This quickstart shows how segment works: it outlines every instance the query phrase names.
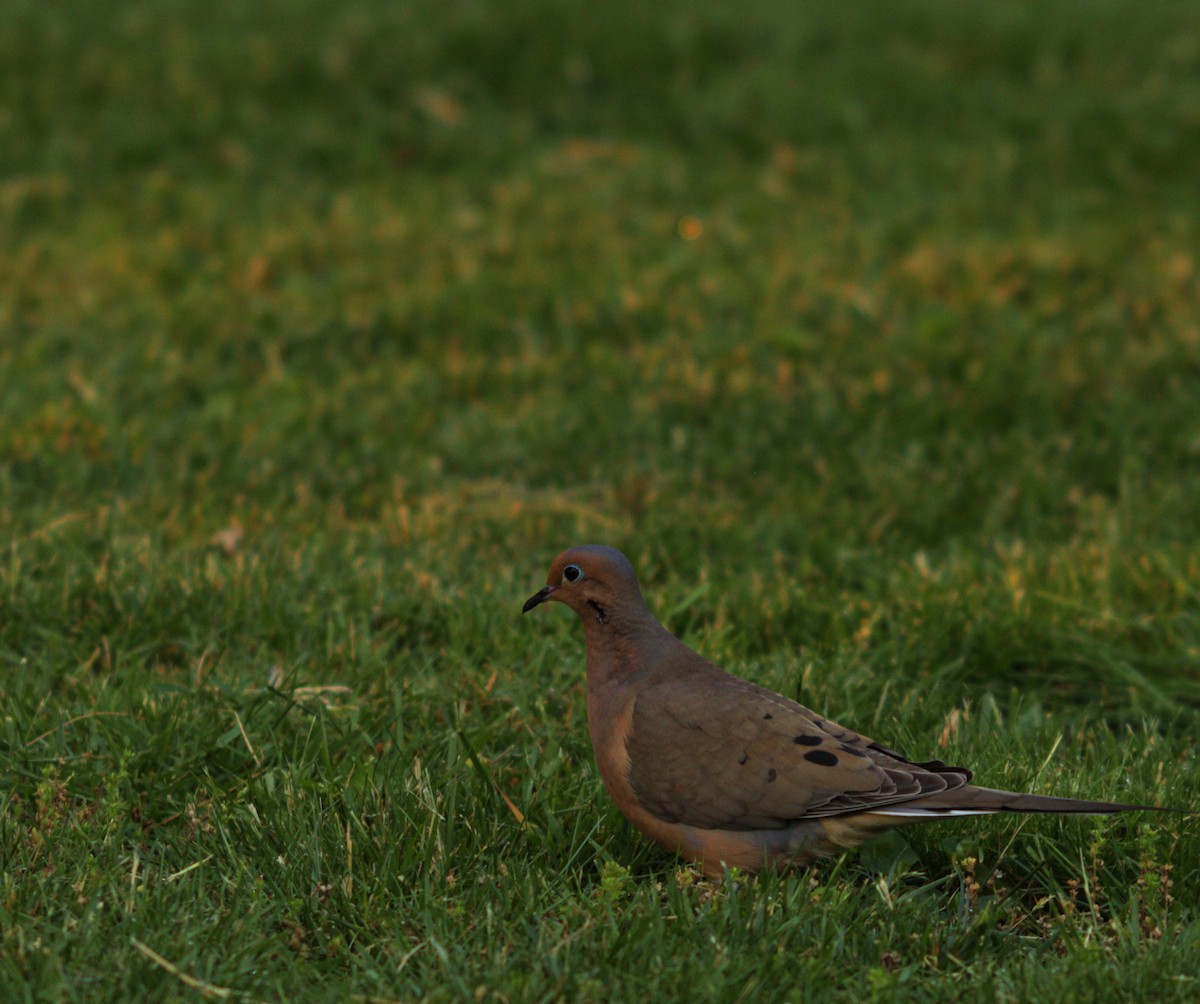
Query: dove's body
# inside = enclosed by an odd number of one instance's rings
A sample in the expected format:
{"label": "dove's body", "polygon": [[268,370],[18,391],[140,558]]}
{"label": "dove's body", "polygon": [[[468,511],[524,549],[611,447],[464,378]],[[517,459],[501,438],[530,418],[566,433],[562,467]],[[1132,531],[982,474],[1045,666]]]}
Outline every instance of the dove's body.
{"label": "dove's body", "polygon": [[912,822],[949,816],[1001,812],[1107,813],[1147,807],[1020,794],[971,785],[971,771],[934,761],[919,764],[780,695],[727,674],[671,635],[645,607],[630,563],[613,548],[590,546],[570,549],[555,559],[547,586],[526,603],[526,611],[546,599],[561,600],[577,612],[586,626],[588,727],[601,777],[612,799],[636,828],[716,876],[727,866],[751,870],[799,865],[835,851],[857,845],[879,831]]}

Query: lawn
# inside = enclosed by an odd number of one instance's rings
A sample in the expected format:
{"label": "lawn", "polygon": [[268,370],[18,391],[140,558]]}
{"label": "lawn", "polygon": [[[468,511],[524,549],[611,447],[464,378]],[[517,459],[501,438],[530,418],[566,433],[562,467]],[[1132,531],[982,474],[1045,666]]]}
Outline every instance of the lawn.
{"label": "lawn", "polygon": [[3,1000],[864,1001],[1185,1000],[1200,996],[1200,818],[1182,815],[954,820],[895,833],[846,856],[789,876],[709,882],[633,831],[603,794],[586,734],[581,628],[561,607],[519,615],[557,552],[574,543],[609,542],[630,555],[650,605],[673,631],[714,660],[914,756],[970,764],[983,784],[1067,795],[1200,808],[1200,28],[1192,0],[1059,0],[1038,4],[861,3],[295,0],[7,1],[0,37],[0,991]]}

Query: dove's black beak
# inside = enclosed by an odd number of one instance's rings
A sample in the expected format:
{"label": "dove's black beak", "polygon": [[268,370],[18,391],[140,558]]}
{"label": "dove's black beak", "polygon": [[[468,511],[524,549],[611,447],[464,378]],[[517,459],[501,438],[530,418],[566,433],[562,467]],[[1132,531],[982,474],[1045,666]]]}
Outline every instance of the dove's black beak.
{"label": "dove's black beak", "polygon": [[553,592],[558,587],[548,584],[526,601],[522,608],[522,613],[526,613],[543,602],[548,599]]}

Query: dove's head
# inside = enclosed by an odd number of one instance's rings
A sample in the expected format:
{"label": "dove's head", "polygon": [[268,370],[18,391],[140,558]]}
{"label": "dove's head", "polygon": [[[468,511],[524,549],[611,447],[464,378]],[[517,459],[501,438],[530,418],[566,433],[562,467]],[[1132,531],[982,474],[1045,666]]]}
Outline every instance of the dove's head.
{"label": "dove's head", "polygon": [[546,585],[523,604],[523,613],[548,600],[559,600],[582,616],[591,615],[603,622],[612,611],[627,608],[631,605],[639,609],[643,604],[633,568],[623,554],[614,548],[598,545],[586,545],[571,548],[559,554],[551,566]]}

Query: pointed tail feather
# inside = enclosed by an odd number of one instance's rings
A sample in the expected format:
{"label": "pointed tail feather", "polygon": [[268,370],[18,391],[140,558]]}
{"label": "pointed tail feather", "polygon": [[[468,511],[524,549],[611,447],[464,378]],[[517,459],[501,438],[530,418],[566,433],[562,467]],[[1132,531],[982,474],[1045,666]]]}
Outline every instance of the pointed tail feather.
{"label": "pointed tail feather", "polygon": [[1077,799],[1032,794],[1010,793],[996,790],[995,794],[1002,797],[1001,811],[1033,813],[1088,814],[1112,814],[1127,811],[1182,811],[1165,807],[1142,804],[1109,802],[1105,801]]}
{"label": "pointed tail feather", "polygon": [[1086,800],[1029,794],[966,785],[960,788],[889,807],[871,810],[879,814],[913,817],[935,818],[941,816],[986,814],[1002,812],[1075,814],[1110,814],[1127,811],[1191,812],[1195,811],[1168,807]]}

